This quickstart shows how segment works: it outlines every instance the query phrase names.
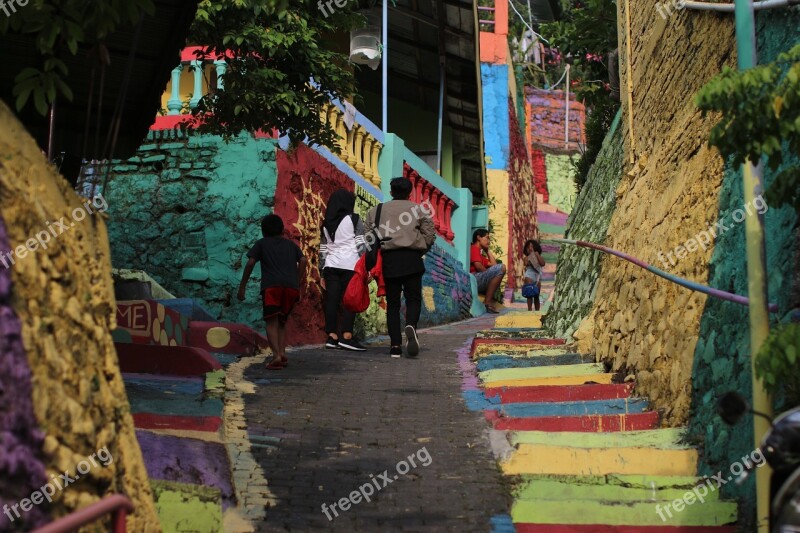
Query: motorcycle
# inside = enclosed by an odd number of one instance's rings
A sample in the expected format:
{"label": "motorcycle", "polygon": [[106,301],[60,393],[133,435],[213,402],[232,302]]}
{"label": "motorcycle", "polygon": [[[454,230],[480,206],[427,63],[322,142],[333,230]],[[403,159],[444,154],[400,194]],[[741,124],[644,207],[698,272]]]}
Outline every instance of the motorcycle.
{"label": "motorcycle", "polygon": [[[773,420],[768,416],[752,409],[745,398],[737,392],[732,391],[725,394],[718,403],[717,412],[726,424],[733,426],[747,413],[763,417],[770,421],[770,429],[762,439],[760,450],[767,462],[773,470],[770,485],[770,533],[800,533],[800,407],[786,411]],[[757,465],[749,465],[737,482],[742,482]]]}

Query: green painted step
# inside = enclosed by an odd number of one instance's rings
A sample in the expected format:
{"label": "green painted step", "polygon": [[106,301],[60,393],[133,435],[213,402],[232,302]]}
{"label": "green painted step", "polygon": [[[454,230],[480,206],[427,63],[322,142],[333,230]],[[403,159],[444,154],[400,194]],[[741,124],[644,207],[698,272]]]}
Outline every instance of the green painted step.
{"label": "green painted step", "polygon": [[[595,500],[603,502],[653,502],[658,501],[666,503],[683,498],[686,493],[694,488],[694,483],[684,484],[687,479],[681,476],[671,481],[669,476],[655,476],[641,484],[627,485],[610,476],[570,477],[552,478],[526,479],[514,489],[514,498],[521,500],[551,501],[556,500]],[[703,498],[706,502],[719,502],[719,492],[709,489]]]}
{"label": "green painted step", "polygon": [[169,481],[151,480],[155,504],[163,533],[223,533],[223,523],[221,503],[221,493],[219,489],[211,487]]}
{"label": "green painted step", "polygon": [[601,374],[605,372],[604,364],[595,363],[589,363],[587,364],[563,365],[541,367],[523,368],[501,369],[490,370],[478,373],[480,378],[485,383],[497,381],[525,379],[591,375],[592,374]]}
{"label": "green painted step", "polygon": [[582,448],[645,447],[663,449],[687,449],[691,447],[681,442],[685,430],[681,428],[620,432],[593,433],[585,432],[563,432],[523,431],[515,432],[510,435],[510,441],[513,446],[521,444],[534,444]]}
{"label": "green painted step", "polygon": [[713,501],[699,502],[686,506],[678,513],[673,507],[664,507],[673,504],[669,502],[658,501],[654,502],[608,502],[578,499],[550,501],[544,506],[540,500],[526,500],[515,500],[511,510],[512,521],[516,523],[563,524],[577,525],[584,524],[630,526],[716,526],[734,523],[737,518],[737,504],[729,502]]}

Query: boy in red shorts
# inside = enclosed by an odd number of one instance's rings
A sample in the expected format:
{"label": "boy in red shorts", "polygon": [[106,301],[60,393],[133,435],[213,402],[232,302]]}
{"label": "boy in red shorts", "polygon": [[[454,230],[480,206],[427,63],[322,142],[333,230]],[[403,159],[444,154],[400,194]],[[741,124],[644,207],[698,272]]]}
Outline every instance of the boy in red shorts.
{"label": "boy in red shorts", "polygon": [[256,262],[261,262],[261,292],[263,304],[263,315],[266,322],[266,330],[269,343],[273,353],[273,360],[267,365],[267,369],[276,370],[285,367],[288,361],[285,351],[286,347],[286,322],[293,307],[299,298],[299,281],[303,276],[307,262],[300,249],[293,241],[283,237],[284,225],[282,219],[275,214],[265,216],[261,223],[263,238],[257,241],[247,254],[249,258],[244,270],[238,293],[238,300],[243,301],[245,297],[245,288]]}

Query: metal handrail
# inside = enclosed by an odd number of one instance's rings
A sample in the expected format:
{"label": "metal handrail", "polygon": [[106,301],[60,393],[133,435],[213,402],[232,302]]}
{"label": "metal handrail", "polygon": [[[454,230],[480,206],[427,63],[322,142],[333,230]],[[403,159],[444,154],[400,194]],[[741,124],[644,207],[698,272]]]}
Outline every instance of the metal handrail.
{"label": "metal handrail", "polygon": [[[716,298],[740,304],[745,306],[749,305],[749,300],[747,297],[731,293],[703,285],[698,283],[666,272],[650,265],[639,259],[619,251],[604,246],[589,242],[578,240],[555,238],[545,239],[541,242],[553,242],[561,244],[568,244],[600,251],[620,258],[630,262],[656,275],[693,291],[697,291]],[[770,312],[777,312],[780,308],[775,304],[768,304]]]}
{"label": "metal handrail", "polygon": [[120,494],[114,494],[46,525],[33,531],[33,533],[66,533],[77,529],[90,523],[94,522],[108,514],[112,514],[112,532],[117,533],[126,533],[126,515],[134,511],[133,503],[125,496]]}

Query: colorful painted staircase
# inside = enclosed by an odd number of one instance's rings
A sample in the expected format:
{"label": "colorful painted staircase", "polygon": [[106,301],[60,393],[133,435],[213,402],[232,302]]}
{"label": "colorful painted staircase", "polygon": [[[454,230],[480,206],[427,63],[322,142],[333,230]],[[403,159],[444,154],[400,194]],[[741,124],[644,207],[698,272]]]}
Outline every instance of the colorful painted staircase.
{"label": "colorful painted staircase", "polygon": [[504,474],[511,476],[514,484],[511,518],[517,532],[577,533],[624,532],[733,532],[737,514],[737,504],[720,500],[718,492],[707,490],[702,503],[696,500],[679,511],[673,505],[698,486],[697,451],[682,442],[682,429],[660,429],[658,413],[650,410],[647,399],[633,396],[634,383],[618,383],[615,376],[587,355],[577,353],[562,340],[545,338],[539,312],[513,311],[498,317],[494,329],[478,333],[469,350],[477,375],[479,388],[464,387],[468,405],[482,409],[494,430],[505,438],[492,438]]}
{"label": "colorful painted staircase", "polygon": [[248,451],[251,445],[239,424],[241,405],[235,406],[237,393],[226,391],[226,374],[241,356],[254,354],[265,349],[268,343],[263,336],[243,325],[211,321],[207,312],[190,299],[119,301],[114,339],[139,443],[153,490],[162,530],[209,533],[251,531],[253,527],[243,519],[261,517],[265,505],[247,505],[262,502],[261,492],[254,498],[247,486],[264,480],[255,479],[257,466]]}

